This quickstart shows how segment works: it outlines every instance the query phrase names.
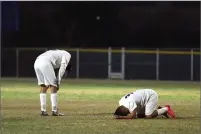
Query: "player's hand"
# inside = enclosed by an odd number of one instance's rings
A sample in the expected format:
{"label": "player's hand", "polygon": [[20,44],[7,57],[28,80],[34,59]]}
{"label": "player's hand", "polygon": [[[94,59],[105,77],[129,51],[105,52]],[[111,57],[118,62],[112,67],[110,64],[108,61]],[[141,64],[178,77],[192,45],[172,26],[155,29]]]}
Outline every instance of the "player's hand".
{"label": "player's hand", "polygon": [[70,72],[72,69],[72,63],[70,62],[67,67],[66,70],[68,72]]}
{"label": "player's hand", "polygon": [[59,91],[59,84],[57,84],[57,91]]}
{"label": "player's hand", "polygon": [[115,120],[116,119],[119,119],[119,116],[118,115],[114,115]]}
{"label": "player's hand", "polygon": [[59,89],[59,83],[57,79],[55,82],[55,83],[57,86],[57,92]]}

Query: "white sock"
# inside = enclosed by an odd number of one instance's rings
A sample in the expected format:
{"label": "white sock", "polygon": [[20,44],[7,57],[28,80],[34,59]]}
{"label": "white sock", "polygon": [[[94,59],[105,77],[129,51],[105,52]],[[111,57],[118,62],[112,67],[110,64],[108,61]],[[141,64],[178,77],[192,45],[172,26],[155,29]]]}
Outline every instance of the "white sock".
{"label": "white sock", "polygon": [[52,111],[56,112],[57,110],[57,93],[51,93],[51,101],[52,107]]}
{"label": "white sock", "polygon": [[160,115],[161,115],[168,111],[168,108],[167,107],[163,107],[163,108],[157,110],[159,116]]}
{"label": "white sock", "polygon": [[40,99],[41,111],[46,111],[46,93],[40,93]]}

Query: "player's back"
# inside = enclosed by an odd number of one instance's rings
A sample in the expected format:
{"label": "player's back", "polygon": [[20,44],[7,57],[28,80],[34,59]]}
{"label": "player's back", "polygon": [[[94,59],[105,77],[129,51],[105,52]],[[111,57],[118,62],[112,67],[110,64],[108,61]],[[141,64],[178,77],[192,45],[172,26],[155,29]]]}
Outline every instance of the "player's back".
{"label": "player's back", "polygon": [[67,60],[70,56],[71,57],[70,53],[66,52],[68,51],[62,50],[49,50],[47,51],[42,54],[38,56],[38,58],[42,58],[46,60],[46,61],[50,61],[52,64],[54,68],[59,68],[61,64],[62,58],[62,56],[65,56]]}
{"label": "player's back", "polygon": [[140,89],[138,90],[137,90],[133,92],[134,96],[136,96],[138,99],[137,100],[139,104],[140,102],[141,106],[145,106],[149,100],[151,96],[155,93],[155,91],[151,89]]}
{"label": "player's back", "polygon": [[154,91],[151,89],[141,89],[137,90],[133,92],[122,97],[120,101],[119,102],[120,105],[124,103],[126,103],[135,102],[136,104],[136,105],[144,107],[147,103],[150,97],[155,91]]}

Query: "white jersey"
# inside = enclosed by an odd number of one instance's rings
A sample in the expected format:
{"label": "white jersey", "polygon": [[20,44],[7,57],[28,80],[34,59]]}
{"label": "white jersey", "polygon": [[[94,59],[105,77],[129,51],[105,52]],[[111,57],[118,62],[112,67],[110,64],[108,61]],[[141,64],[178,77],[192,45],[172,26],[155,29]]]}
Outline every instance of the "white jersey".
{"label": "white jersey", "polygon": [[52,64],[54,69],[60,68],[61,64],[63,63],[68,65],[69,62],[71,58],[71,54],[68,52],[64,50],[49,50],[45,52],[37,57],[38,58],[43,58],[47,61],[50,61]]}
{"label": "white jersey", "polygon": [[[64,50],[49,50],[45,52],[38,56],[37,59],[39,62],[35,63],[38,64],[38,63],[42,65],[43,64],[48,64],[50,63],[54,69],[60,68],[59,69],[59,71],[57,77],[58,84],[60,84],[62,78],[65,72],[66,68],[67,67],[69,62],[71,58],[71,54],[68,52]],[[53,81],[54,78],[53,77],[54,70],[51,71],[51,70],[45,69],[45,71],[50,71],[52,72],[49,72],[49,74],[47,72],[46,77],[51,77],[52,81]],[[52,73],[52,76],[48,76],[50,75],[50,73]],[[37,65],[35,66],[39,66],[41,65]],[[53,82],[49,82],[52,83],[53,83]]]}
{"label": "white jersey", "polygon": [[129,109],[130,112],[132,112],[136,109],[138,110],[144,108],[145,108],[146,104],[151,100],[150,98],[155,95],[157,95],[156,92],[151,89],[140,89],[142,90],[137,90],[133,92],[122,97],[119,102],[119,105],[122,106],[122,105]]}

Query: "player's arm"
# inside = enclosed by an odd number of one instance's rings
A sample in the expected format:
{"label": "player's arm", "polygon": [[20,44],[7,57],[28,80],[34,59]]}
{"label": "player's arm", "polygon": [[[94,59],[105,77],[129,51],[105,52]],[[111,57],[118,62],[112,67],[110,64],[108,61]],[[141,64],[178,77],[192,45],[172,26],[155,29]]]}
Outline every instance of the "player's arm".
{"label": "player's arm", "polygon": [[70,56],[67,60],[67,57],[63,56],[62,57],[61,66],[60,66],[57,78],[58,82],[58,85],[60,85],[61,79],[63,78],[63,74],[64,75],[68,64],[70,60]]}
{"label": "player's arm", "polygon": [[58,76],[58,84],[60,84],[62,78],[65,72],[67,65],[68,64],[62,63],[61,64],[61,65],[59,69]]}
{"label": "player's arm", "polygon": [[136,114],[137,114],[135,110],[126,116],[121,116],[115,115],[115,118],[118,119],[135,119],[136,118]]}

